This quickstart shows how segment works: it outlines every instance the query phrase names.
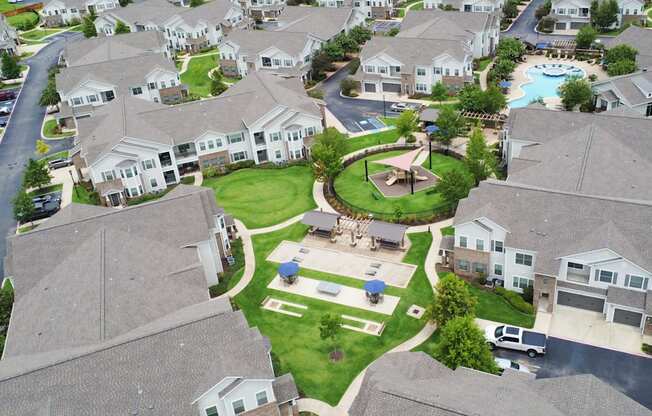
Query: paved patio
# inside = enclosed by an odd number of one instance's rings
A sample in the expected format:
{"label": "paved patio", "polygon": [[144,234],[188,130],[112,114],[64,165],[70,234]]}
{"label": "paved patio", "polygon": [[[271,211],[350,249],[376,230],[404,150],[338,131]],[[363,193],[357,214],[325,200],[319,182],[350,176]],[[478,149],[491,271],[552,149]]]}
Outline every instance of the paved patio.
{"label": "paved patio", "polygon": [[[400,197],[410,194],[411,188],[409,181],[398,181],[391,185],[387,185],[386,181],[387,181],[389,175],[392,175],[392,171],[390,170],[370,175],[369,177],[372,182],[379,191],[386,197]],[[435,186],[438,181],[438,179],[436,175],[421,166],[412,166],[415,171],[415,175],[414,191],[418,192]],[[416,177],[422,177],[427,179],[425,180],[417,180]]]}
{"label": "paved patio", "polygon": [[[382,280],[389,285],[402,288],[407,287],[417,267],[413,265],[388,261],[375,257],[364,256],[343,251],[304,245],[296,242],[284,241],[268,256],[267,261],[279,263],[291,261],[295,258],[302,259],[299,263],[301,267],[342,276],[346,276],[366,281],[376,279]],[[381,266],[376,269],[370,266],[375,262]],[[374,269],[377,273],[373,276],[366,273]],[[307,253],[299,252],[302,248],[307,249]]]}
{"label": "paved patio", "polygon": [[392,315],[400,300],[400,297],[386,295],[381,303],[373,305],[368,302],[364,290],[354,288],[347,286],[341,286],[341,291],[335,296],[319,292],[316,287],[322,281],[300,276],[294,284],[289,285],[283,282],[278,275],[268,284],[268,288],[284,292],[316,299],[337,304],[387,315]]}

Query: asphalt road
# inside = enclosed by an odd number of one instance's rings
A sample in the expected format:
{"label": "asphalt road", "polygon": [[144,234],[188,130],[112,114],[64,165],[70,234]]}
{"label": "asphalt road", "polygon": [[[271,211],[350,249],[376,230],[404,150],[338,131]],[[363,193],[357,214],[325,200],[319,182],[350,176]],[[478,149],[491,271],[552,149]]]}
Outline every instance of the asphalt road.
{"label": "asphalt road", "polygon": [[532,44],[547,41],[569,39],[574,39],[574,36],[564,35],[549,35],[537,33],[535,29],[538,23],[535,15],[536,9],[540,7],[544,2],[546,0],[533,0],[519,17],[508,31],[501,33],[501,36],[507,36],[514,37]]}
{"label": "asphalt road", "polygon": [[[53,37],[48,46],[44,48],[37,54],[24,62],[30,66],[30,70],[21,92],[15,104],[10,120],[0,144],[0,255],[4,258],[6,251],[6,242],[4,236],[14,232],[16,223],[13,217],[11,200],[20,188],[22,172],[29,158],[35,156],[35,145],[40,136],[40,131],[45,109],[38,104],[41,92],[47,82],[47,70],[56,63],[59,54],[68,39],[80,36],[79,34],[65,33]],[[72,144],[72,139],[64,139],[50,142],[52,152],[70,148]],[[4,276],[3,265],[0,261],[0,276]]]}
{"label": "asphalt road", "polygon": [[547,378],[589,373],[594,375],[648,408],[652,410],[652,359],[556,338],[548,338],[547,355],[531,359],[526,354],[502,349],[496,350],[496,356],[507,358],[525,365],[537,374],[537,378]]}

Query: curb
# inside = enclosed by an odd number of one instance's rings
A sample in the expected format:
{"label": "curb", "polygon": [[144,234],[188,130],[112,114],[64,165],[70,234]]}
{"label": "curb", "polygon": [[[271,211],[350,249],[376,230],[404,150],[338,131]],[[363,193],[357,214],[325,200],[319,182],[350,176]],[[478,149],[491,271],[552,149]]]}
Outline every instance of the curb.
{"label": "curb", "polygon": [[26,67],[27,65],[27,70],[19,91],[18,94],[15,99],[13,108],[12,109],[11,113],[8,118],[7,121],[6,125],[3,131],[3,133],[0,137],[0,142],[1,144],[4,137],[4,135],[9,127],[14,113],[14,109],[15,109],[19,101],[21,95],[23,91],[24,84],[25,84],[29,76],[30,70],[31,72],[31,67],[30,65],[25,63]]}

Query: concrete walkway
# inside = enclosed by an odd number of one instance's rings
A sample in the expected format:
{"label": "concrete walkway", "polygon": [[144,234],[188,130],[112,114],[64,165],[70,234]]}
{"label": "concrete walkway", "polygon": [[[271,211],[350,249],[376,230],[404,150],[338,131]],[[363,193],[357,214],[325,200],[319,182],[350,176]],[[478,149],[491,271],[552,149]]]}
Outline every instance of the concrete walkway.
{"label": "concrete walkway", "polygon": [[303,217],[304,213],[302,213],[281,223],[272,226],[261,228],[253,229],[249,230],[250,235],[264,234],[283,229],[295,223],[300,221]]}
{"label": "concrete walkway", "polygon": [[319,416],[345,416],[348,414],[346,412],[342,412],[339,408],[335,408],[331,406],[324,402],[317,400],[309,398],[302,398],[297,401],[297,404],[300,412],[310,412],[315,414]]}
{"label": "concrete walkway", "polygon": [[411,227],[407,231],[407,233],[427,232],[429,228],[432,236],[432,243],[428,251],[424,264],[424,268],[429,281],[432,287],[436,285],[439,279],[436,270],[436,264],[441,260],[439,254],[439,247],[443,236],[440,231],[440,229],[452,225],[454,219],[450,218],[436,223]]}
{"label": "concrete walkway", "polygon": [[253,278],[256,268],[256,261],[250,232],[240,220],[234,219],[235,224],[238,231],[238,235],[242,240],[245,262],[245,268],[243,274],[239,282],[230,290],[218,297],[223,298],[227,297],[232,298],[244,290]]}
{"label": "concrete walkway", "polygon": [[325,212],[336,213],[337,211],[330,205],[326,199],[323,191],[324,183],[316,180],[313,184],[313,190],[312,192],[313,198],[317,205],[317,209],[321,210]]}
{"label": "concrete walkway", "polygon": [[202,170],[200,170],[193,173],[194,179],[193,185],[196,186],[201,186],[201,185],[203,182],[203,175],[201,171]]}

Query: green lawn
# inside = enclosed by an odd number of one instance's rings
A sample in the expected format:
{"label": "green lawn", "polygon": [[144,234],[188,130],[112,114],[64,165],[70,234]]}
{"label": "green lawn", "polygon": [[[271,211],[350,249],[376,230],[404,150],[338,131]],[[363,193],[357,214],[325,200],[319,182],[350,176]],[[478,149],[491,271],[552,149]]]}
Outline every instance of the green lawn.
{"label": "green lawn", "polygon": [[17,83],[6,83],[2,82],[0,89],[11,89],[18,88],[23,84],[19,82]]}
{"label": "green lawn", "polygon": [[487,67],[492,61],[493,58],[489,57],[485,58],[482,58],[474,60],[474,63],[477,63],[478,67],[476,71],[480,72],[484,71]]}
{"label": "green lawn", "polygon": [[210,85],[211,81],[207,73],[212,69],[218,66],[217,55],[209,55],[207,56],[201,56],[192,58],[189,63],[186,72],[181,74],[181,82],[187,85],[191,94],[195,94],[201,97],[210,97]]}
{"label": "green lawn", "polygon": [[[355,162],[347,167],[335,180],[335,189],[342,199],[362,211],[370,212],[382,216],[392,216],[396,206],[401,207],[404,216],[412,214],[428,215],[436,213],[446,208],[445,203],[440,194],[433,192],[432,188],[400,197],[387,198],[381,195],[371,181],[365,183],[364,176],[364,159],[368,160],[369,175],[391,170],[386,166],[370,162],[394,156],[406,151],[392,151],[373,155]],[[464,169],[462,162],[449,156],[433,153],[433,172],[438,175],[455,167]],[[427,159],[424,165],[427,169],[428,164]]]}
{"label": "green lawn", "polygon": [[455,231],[454,227],[452,226],[448,226],[440,229],[440,231],[443,236],[453,236]]}
{"label": "green lawn", "polygon": [[45,122],[43,128],[43,133],[46,138],[50,138],[52,139],[68,137],[72,136],[76,133],[73,131],[69,131],[58,133],[57,131],[59,127],[56,120],[52,119]]}
{"label": "green lawn", "polygon": [[74,188],[72,195],[72,202],[75,203],[93,205],[100,205],[99,196],[96,192],[89,190],[85,187],[81,185],[77,184]]}
{"label": "green lawn", "polygon": [[63,184],[54,184],[38,189],[36,189],[30,192],[29,193],[30,196],[34,196],[47,194],[49,193],[61,191],[63,188]]}
{"label": "green lawn", "polygon": [[[420,266],[406,289],[390,288],[387,293],[400,295],[401,299],[393,317],[267,289],[266,287],[276,274],[278,265],[265,260],[269,253],[283,240],[300,241],[308,228],[299,223],[276,232],[253,237],[257,268],[254,278],[244,291],[235,297],[235,302],[245,314],[250,325],[256,327],[271,340],[273,353],[277,359],[279,374],[291,371],[300,390],[307,396],[335,405],[353,379],[372,361],[395,346],[415,335],[426,323],[406,316],[407,308],[413,304],[426,306],[432,297],[432,291],[423,268],[423,260],[432,241],[430,233],[409,234],[413,245],[403,261]],[[322,341],[319,336],[319,321],[325,313],[344,314],[386,323],[386,327],[380,338],[343,329],[337,344],[344,354],[344,359],[336,363],[329,362],[328,354],[332,348],[330,342]],[[303,317],[297,318],[261,309],[260,304],[269,294],[279,299],[306,305],[309,309],[302,311]],[[302,269],[301,275],[308,276],[359,287],[364,283],[355,279]]]}
{"label": "green lawn", "polygon": [[210,288],[211,296],[216,297],[226,292],[235,286],[240,280],[244,272],[244,267],[245,263],[243,247],[241,238],[231,242],[231,251],[236,263],[232,266],[231,266],[221,274],[219,283]]}
{"label": "green lawn", "polygon": [[44,157],[39,160],[43,161],[48,162],[51,160],[62,158],[67,158],[69,155],[69,151],[65,150],[66,151],[60,151]]}
{"label": "green lawn", "polygon": [[420,2],[414,6],[409,9],[412,10],[417,11],[419,10],[423,10],[424,8],[424,4],[422,0],[421,2]]}
{"label": "green lawn", "polygon": [[435,357],[435,351],[436,347],[440,340],[440,333],[437,329],[428,339],[421,344],[411,350],[417,352],[422,351],[431,356]]}
{"label": "green lawn", "polygon": [[[463,161],[450,156],[435,152],[431,152],[432,156],[432,168],[430,170],[438,176],[442,176],[443,174],[452,170],[457,169],[463,172],[468,172],[468,171]],[[424,168],[429,169],[429,159],[427,157],[425,161],[422,165]]]}
{"label": "green lawn", "polygon": [[346,152],[347,154],[352,152],[376,145],[394,143],[399,139],[398,133],[394,130],[389,130],[380,132],[348,139],[346,142]]}
{"label": "green lawn", "polygon": [[24,225],[19,227],[18,229],[18,233],[20,234],[28,232],[36,228],[39,225],[29,224],[28,225]]}
{"label": "green lawn", "polygon": [[37,41],[41,40],[46,36],[61,32],[63,29],[34,29],[29,31],[21,33],[20,36],[21,38],[32,41]]}
{"label": "green lawn", "polygon": [[6,18],[9,25],[15,27],[19,27],[24,24],[28,24],[35,25],[39,20],[39,15],[35,12],[29,11],[25,12],[12,16]]}
{"label": "green lawn", "polygon": [[260,228],[280,223],[315,207],[316,205],[312,197],[312,189],[314,180],[310,166],[292,166],[284,169],[245,169],[237,171],[222,177],[203,180],[203,185],[214,189],[218,204],[235,217],[242,221],[249,228]]}

